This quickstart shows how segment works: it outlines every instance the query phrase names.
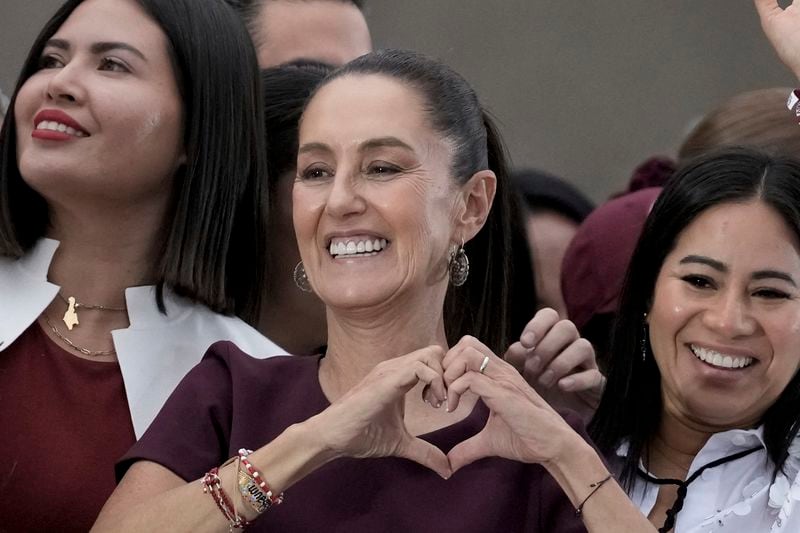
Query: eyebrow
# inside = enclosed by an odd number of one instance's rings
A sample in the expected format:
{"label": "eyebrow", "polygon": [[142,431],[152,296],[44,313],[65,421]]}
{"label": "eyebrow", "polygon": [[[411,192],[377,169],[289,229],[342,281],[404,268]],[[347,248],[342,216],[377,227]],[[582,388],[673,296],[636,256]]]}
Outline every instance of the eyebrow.
{"label": "eyebrow", "polygon": [[[98,42],[92,44],[90,48],[91,53],[96,55],[108,52],[114,50],[127,50],[145,61],[147,60],[144,54],[132,45],[122,42]],[[72,47],[68,41],[61,39],[50,39],[45,43],[45,47],[52,47],[67,51]]]}
{"label": "eyebrow", "polygon": [[[729,271],[728,267],[723,263],[705,256],[695,255],[689,255],[680,260],[680,264],[691,264],[693,263],[706,265],[720,272],[725,273]],[[777,279],[785,281],[795,287],[797,287],[795,280],[787,273],[775,270],[761,270],[753,273],[751,279],[756,280],[773,279]]]}
{"label": "eyebrow", "polygon": [[[413,152],[413,148],[409,145],[396,137],[389,136],[369,140],[365,142],[359,147],[359,151],[362,152],[377,148],[386,147],[399,147]],[[330,147],[327,144],[319,142],[312,142],[304,145],[299,148],[298,153],[299,154],[315,151],[332,151]]]}
{"label": "eyebrow", "polygon": [[360,151],[365,151],[376,148],[387,147],[396,147],[405,149],[414,152],[413,148],[409,145],[396,137],[389,136],[369,140],[362,144]]}
{"label": "eyebrow", "polygon": [[312,142],[300,146],[298,150],[298,154],[301,154],[309,152],[318,151],[325,151],[330,152],[331,150],[327,144],[319,142]]}

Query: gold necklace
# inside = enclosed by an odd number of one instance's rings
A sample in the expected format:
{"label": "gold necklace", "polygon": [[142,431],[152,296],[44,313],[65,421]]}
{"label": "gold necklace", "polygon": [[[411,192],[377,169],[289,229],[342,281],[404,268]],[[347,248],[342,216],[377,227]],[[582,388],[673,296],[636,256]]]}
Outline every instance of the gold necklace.
{"label": "gold necklace", "polygon": [[72,296],[65,298],[59,291],[58,295],[67,305],[67,309],[62,319],[67,328],[71,331],[75,325],[79,325],[79,321],[77,313],[77,309],[80,308],[91,310],[107,311],[122,312],[127,311],[127,307],[118,308],[101,305],[85,304],[79,302]]}
{"label": "gold necklace", "polygon": [[50,321],[47,315],[44,312],[42,315],[46,323],[57,337],[73,349],[89,357],[97,357],[102,356],[115,355],[116,353],[115,349],[98,351],[95,351],[75,345],[72,341],[63,335]]}

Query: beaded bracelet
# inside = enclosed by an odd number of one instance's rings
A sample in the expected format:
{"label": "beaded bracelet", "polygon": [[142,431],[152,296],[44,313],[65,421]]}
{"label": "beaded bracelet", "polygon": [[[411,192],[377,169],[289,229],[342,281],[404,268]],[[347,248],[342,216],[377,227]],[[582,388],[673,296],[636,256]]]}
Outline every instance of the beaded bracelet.
{"label": "beaded bracelet", "polygon": [[575,514],[576,517],[581,517],[583,512],[583,508],[586,503],[602,486],[605,483],[612,478],[612,474],[608,474],[605,478],[597,482],[590,484],[589,486],[592,490],[584,499],[576,509]]}
{"label": "beaded bracelet", "polygon": [[[243,448],[239,450],[240,464],[244,467],[247,474],[246,477],[250,479],[243,482],[241,477],[240,478],[240,489],[246,501],[251,502],[254,496],[260,500],[265,500],[270,503],[263,510],[267,510],[270,506],[282,504],[285,495],[282,493],[275,495],[261,475],[253,466],[247,458],[253,451]],[[250,484],[248,480],[252,480],[252,487],[243,489],[243,483],[246,487]],[[250,490],[257,490],[260,494],[256,495]]]}
{"label": "beaded bracelet", "polygon": [[218,475],[219,470],[216,466],[206,473],[202,481],[203,492],[210,494],[219,509],[229,524],[229,531],[232,532],[234,528],[243,529],[250,524],[247,520],[238,515],[233,504],[221,486],[221,481]]}

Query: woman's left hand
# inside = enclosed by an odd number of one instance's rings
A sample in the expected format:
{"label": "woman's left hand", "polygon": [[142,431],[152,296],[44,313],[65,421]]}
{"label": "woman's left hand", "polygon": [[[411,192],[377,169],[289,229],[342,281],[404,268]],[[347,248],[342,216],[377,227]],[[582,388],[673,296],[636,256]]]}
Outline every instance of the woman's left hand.
{"label": "woman's left hand", "polygon": [[447,353],[443,361],[445,384],[448,390],[447,401],[448,411],[456,408],[462,395],[468,391],[477,394],[491,411],[486,425],[480,433],[457,445],[449,452],[448,457],[453,472],[481,458],[495,456],[528,463],[546,464],[557,459],[570,444],[582,439],[546,401],[533,390],[515,368],[492,353],[490,349],[473,337],[464,337]]}
{"label": "woman's left hand", "polygon": [[551,405],[568,408],[577,412],[585,419],[591,418],[598,405],[604,389],[605,379],[597,366],[595,352],[590,342],[581,337],[575,325],[569,320],[561,319],[556,311],[547,307],[537,312],[525,328],[518,341],[511,345],[503,358],[516,368],[530,385],[536,389]]}

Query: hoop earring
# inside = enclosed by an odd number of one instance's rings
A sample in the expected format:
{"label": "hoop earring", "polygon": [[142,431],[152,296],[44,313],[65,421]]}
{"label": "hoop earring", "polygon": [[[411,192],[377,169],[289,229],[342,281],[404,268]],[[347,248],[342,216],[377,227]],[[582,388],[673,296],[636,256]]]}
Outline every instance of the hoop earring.
{"label": "hoop earring", "polygon": [[649,341],[649,334],[647,320],[647,312],[643,313],[642,326],[642,333],[640,345],[642,360],[644,363],[647,359],[648,352],[647,348]]}
{"label": "hoop earring", "polygon": [[309,293],[313,292],[311,285],[309,281],[302,261],[300,261],[294,269],[293,274],[293,279],[295,284],[301,291]]}
{"label": "hoop earring", "polygon": [[455,246],[451,252],[448,262],[448,266],[450,283],[457,288],[465,284],[469,274],[469,261],[464,248],[464,242],[462,238],[461,247]]}

